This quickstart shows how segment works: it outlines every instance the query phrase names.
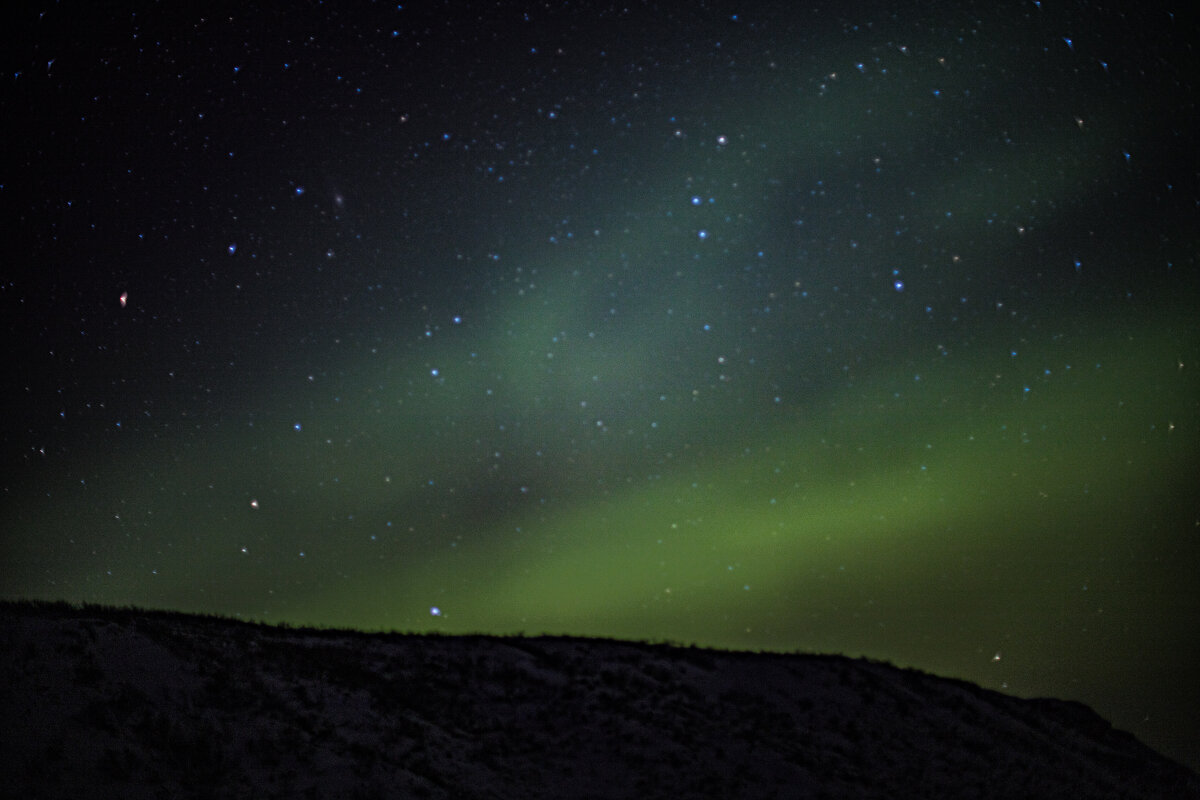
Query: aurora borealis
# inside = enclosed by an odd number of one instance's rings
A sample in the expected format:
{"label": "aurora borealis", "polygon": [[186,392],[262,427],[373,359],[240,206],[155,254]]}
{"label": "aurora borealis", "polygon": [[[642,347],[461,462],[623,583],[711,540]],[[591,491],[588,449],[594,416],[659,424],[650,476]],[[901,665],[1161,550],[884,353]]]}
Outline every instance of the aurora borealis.
{"label": "aurora borealis", "polygon": [[252,10],[202,17],[151,6],[127,17],[71,8],[19,12],[0,106],[13,133],[0,192],[13,231],[0,293],[13,368],[4,413],[0,596],[153,606],[274,621],[380,629],[589,634],[723,646],[863,654],[1021,694],[1080,699],[1159,750],[1198,766],[1200,559],[1196,122],[1191,66],[1195,29],[1156,9],[1128,12],[1048,2],[841,9],[794,4],[662,6],[307,5],[282,15]]}

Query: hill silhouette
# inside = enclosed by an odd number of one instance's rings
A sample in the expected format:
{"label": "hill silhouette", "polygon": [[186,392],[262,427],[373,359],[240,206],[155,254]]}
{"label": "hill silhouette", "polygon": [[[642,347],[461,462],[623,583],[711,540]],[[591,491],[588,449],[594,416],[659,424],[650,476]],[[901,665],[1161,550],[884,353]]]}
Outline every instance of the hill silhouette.
{"label": "hill silhouette", "polygon": [[41,603],[0,603],[0,774],[7,776],[1,791],[11,797],[289,797],[580,798],[778,797],[1183,798],[1200,796],[1200,777],[1116,729],[1083,704],[1047,699],[1018,699],[962,682],[873,661],[829,655],[746,653],[633,642],[563,637],[433,636],[277,627],[178,613]]}

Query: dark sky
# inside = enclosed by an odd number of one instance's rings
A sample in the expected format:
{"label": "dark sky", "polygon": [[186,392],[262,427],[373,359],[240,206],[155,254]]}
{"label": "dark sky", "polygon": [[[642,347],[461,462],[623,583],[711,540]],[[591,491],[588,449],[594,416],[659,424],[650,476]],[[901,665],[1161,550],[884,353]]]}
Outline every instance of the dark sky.
{"label": "dark sky", "polygon": [[382,629],[592,634],[739,647],[866,654],[1016,693],[1080,699],[1166,753],[1200,766],[1198,647],[1200,369],[1194,28],[1150,3],[1129,10],[1046,0],[1040,3],[778,4],[267,4],[196,10],[140,3],[136,13],[68,2],[7,11],[0,111],[7,131],[0,196],[10,231],[0,276],[0,318],[11,361],[1,433],[0,595],[164,607],[269,620]]}

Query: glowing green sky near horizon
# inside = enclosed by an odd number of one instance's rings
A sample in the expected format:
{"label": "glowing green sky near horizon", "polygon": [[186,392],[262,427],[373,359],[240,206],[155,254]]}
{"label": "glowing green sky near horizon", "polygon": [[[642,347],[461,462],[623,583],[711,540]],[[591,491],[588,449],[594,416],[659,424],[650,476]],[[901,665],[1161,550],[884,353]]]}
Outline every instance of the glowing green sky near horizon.
{"label": "glowing green sky near horizon", "polygon": [[[83,21],[56,21],[57,67],[23,75],[30,141],[70,141],[60,154],[31,150],[5,193],[19,199],[26,266],[0,293],[24,372],[6,415],[0,596],[144,605],[276,621],[379,629],[592,634],[740,647],[865,654],[1015,692],[1081,699],[1162,750],[1200,764],[1200,689],[1191,688],[1200,626],[1200,509],[1194,496],[1200,467],[1194,118],[1174,24],[1015,5],[985,19],[900,14],[861,21],[784,11],[650,20],[647,10],[574,31],[569,10],[536,28],[384,13],[336,36],[314,15],[289,17],[261,64],[242,63],[240,23],[219,23],[196,35],[187,20],[158,19],[160,41],[196,37],[204,53],[136,64],[143,95],[95,76]],[[123,64],[129,30],[98,35],[107,63]],[[141,97],[173,97],[165,119]],[[180,89],[174,75],[189,74],[207,91]],[[411,76],[443,79],[437,91]]]}

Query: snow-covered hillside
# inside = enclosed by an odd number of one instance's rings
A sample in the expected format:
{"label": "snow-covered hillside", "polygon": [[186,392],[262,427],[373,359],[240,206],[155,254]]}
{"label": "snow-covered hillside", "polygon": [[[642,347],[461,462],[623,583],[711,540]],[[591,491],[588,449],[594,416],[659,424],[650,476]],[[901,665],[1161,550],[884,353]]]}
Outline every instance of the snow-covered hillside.
{"label": "snow-covered hillside", "polygon": [[1200,796],[1200,779],[1075,702],[1015,699],[968,684],[880,663],[830,656],[739,653],[616,641],[563,638],[442,637],[275,628],[201,616],[60,605],[0,604],[0,791],[12,797],[320,797],[540,798],[839,797],[1183,798]]}

